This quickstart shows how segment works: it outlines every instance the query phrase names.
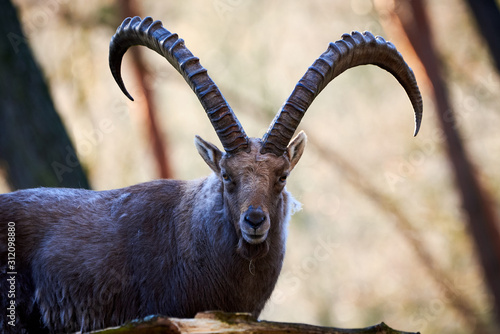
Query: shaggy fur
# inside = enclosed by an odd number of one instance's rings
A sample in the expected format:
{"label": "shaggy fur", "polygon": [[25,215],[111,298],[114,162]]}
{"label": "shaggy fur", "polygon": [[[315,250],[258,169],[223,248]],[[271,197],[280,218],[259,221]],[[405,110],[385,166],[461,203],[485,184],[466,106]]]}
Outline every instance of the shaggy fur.
{"label": "shaggy fur", "polygon": [[[287,224],[296,202],[284,188],[284,178],[296,164],[304,148],[305,135],[300,134],[282,157],[259,153],[262,142],[252,138],[249,152],[240,152],[232,156],[220,152],[216,147],[197,137],[196,145],[203,158],[214,171],[209,177],[193,181],[159,180],[120,189],[105,191],[48,188],[28,189],[0,195],[0,260],[1,284],[0,305],[2,309],[0,320],[3,332],[52,332],[87,331],[121,324],[129,320],[153,314],[160,314],[176,317],[191,317],[200,311],[216,309],[231,312],[248,312],[258,316],[272,292],[281,269],[285,250]],[[7,292],[7,222],[16,222],[16,327],[8,326],[6,317]],[[249,229],[244,216],[251,206],[265,213],[266,220],[261,227]],[[263,241],[252,243],[251,237],[252,233],[266,235]]]}

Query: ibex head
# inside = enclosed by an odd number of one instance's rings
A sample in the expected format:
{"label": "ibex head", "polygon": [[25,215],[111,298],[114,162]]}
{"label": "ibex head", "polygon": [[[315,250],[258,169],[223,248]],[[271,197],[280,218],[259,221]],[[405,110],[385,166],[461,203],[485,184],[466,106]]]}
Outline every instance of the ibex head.
{"label": "ibex head", "polygon": [[266,240],[271,229],[271,225],[279,223],[286,214],[283,209],[285,200],[282,195],[286,184],[287,177],[300,158],[305,147],[306,139],[304,132],[300,132],[297,136],[288,146],[284,154],[278,156],[273,154],[261,152],[263,145],[260,139],[252,138],[248,139],[248,149],[239,151],[231,154],[222,152],[215,146],[196,136],[195,143],[198,151],[205,161],[220,179],[223,187],[224,208],[226,215],[233,224],[239,239],[238,253],[246,258],[256,258],[266,254],[270,245]]}
{"label": "ibex head", "polygon": [[239,252],[246,257],[254,257],[256,252],[264,256],[269,247],[268,236],[273,230],[273,222],[284,215],[283,193],[287,177],[302,155],[307,137],[302,131],[295,139],[290,141],[304,114],[314,99],[329,82],[347,69],[360,65],[374,64],[392,73],[404,88],[409,96],[415,112],[415,136],[419,129],[422,116],[422,102],[419,90],[413,73],[394,46],[380,37],[374,37],[370,32],[360,33],[344,34],[341,40],[330,44],[328,48],[313,64],[298,83],[262,139],[248,137],[228,104],[197,58],[184,46],[184,41],[164,28],[160,21],[154,21],[149,17],[142,20],[138,17],[125,19],[111,40],[109,60],[111,70],[116,81],[124,93],[132,100],[123,83],[120,72],[122,57],[128,48],[135,45],[146,46],[165,57],[184,78],[196,94],[207,114],[221,142],[225,152],[197,136],[195,142],[198,152],[220,180],[223,195],[224,209],[229,220],[233,222],[239,239]]}

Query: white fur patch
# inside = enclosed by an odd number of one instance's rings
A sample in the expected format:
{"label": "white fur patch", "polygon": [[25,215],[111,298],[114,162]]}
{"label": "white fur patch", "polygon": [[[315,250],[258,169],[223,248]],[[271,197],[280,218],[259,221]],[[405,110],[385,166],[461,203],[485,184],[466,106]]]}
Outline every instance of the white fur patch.
{"label": "white fur patch", "polygon": [[289,207],[290,216],[302,210],[302,203],[301,203],[298,201],[289,193]]}
{"label": "white fur patch", "polygon": [[288,227],[291,216],[302,209],[302,204],[293,197],[291,193],[287,192],[285,188],[285,190],[287,198],[287,207],[285,208],[283,225],[282,234],[283,241],[285,244],[288,234]]}

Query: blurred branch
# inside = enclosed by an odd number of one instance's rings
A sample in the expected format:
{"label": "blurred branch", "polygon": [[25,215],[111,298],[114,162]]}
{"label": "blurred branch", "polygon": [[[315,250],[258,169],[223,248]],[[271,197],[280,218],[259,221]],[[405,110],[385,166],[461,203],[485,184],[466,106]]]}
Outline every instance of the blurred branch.
{"label": "blurred branch", "polygon": [[410,41],[412,47],[425,69],[425,73],[430,82],[440,125],[445,135],[447,153],[455,178],[455,183],[468,219],[469,230],[474,238],[487,283],[493,295],[497,322],[500,322],[500,233],[498,229],[500,225],[492,207],[493,202],[489,195],[481,185],[473,166],[464,147],[458,131],[454,110],[450,101],[445,82],[442,76],[437,52],[432,41],[432,34],[426,11],[422,0],[404,0],[395,2],[391,1],[384,2],[384,8],[380,8],[392,29],[397,34]]}
{"label": "blurred branch", "polygon": [[112,328],[94,332],[103,334],[154,333],[176,334],[187,333],[225,333],[248,332],[258,334],[270,333],[283,334],[288,333],[323,334],[412,334],[407,332],[403,332],[392,329],[383,323],[370,327],[359,329],[343,329],[328,327],[322,327],[302,324],[259,321],[249,314],[243,313],[227,313],[216,311],[214,312],[208,312],[198,313],[194,319],[181,319],[156,316],[134,321],[131,323],[118,328]]}
{"label": "blurred branch", "polygon": [[10,1],[0,1],[0,8],[0,112],[0,167],[5,168],[9,185],[14,189],[37,187],[43,186],[89,188],[89,184],[75,151],[62,122],[56,111],[43,76],[34,58],[20,25],[16,11]]}
{"label": "blurred branch", "polygon": [[446,272],[439,267],[434,260],[431,253],[419,237],[420,233],[414,228],[410,218],[406,215],[404,211],[394,198],[378,190],[376,186],[368,178],[363,176],[353,165],[332,149],[331,145],[326,145],[320,140],[316,139],[313,131],[308,131],[308,142],[318,150],[320,156],[329,162],[333,162],[346,181],[347,181],[376,205],[376,207],[393,217],[397,227],[396,231],[400,233],[413,250],[422,265],[440,289],[444,296],[451,301],[451,306],[463,317],[469,328],[477,333],[490,333],[480,321],[471,307],[471,303],[464,298],[453,286],[452,281]]}
{"label": "blurred branch", "polygon": [[[351,163],[339,153],[333,150],[332,145],[326,145],[314,135],[315,131],[306,131],[308,134],[308,143],[316,148],[319,152],[319,156],[327,161],[336,165],[336,169],[341,173],[345,180],[369,199],[381,210],[393,218],[397,227],[396,231],[400,233],[413,250],[422,265],[439,288],[444,297],[451,302],[451,305],[464,320],[469,328],[479,334],[484,334],[491,333],[476,315],[474,309],[471,307],[472,303],[459,293],[452,284],[452,280],[445,271],[441,269],[434,259],[427,247],[422,242],[420,236],[420,232],[414,228],[410,218],[406,214],[394,198],[382,192]],[[265,109],[261,106],[255,105],[255,101],[250,99],[246,99],[239,104],[247,106],[247,110],[255,118],[261,120],[263,115],[255,111]],[[229,88],[225,90],[229,97],[235,93]],[[238,99],[244,99],[240,95]]]}
{"label": "blurred branch", "polygon": [[[163,138],[157,116],[158,114],[152,91],[148,86],[146,66],[140,49],[134,48],[129,51],[132,56],[132,60],[131,64],[140,92],[144,97],[137,100],[141,102],[140,105],[147,115],[147,127],[151,145],[158,172],[160,178],[173,178],[171,163],[169,157],[169,149]],[[127,17],[140,16],[133,0],[119,0],[118,5],[122,13],[122,20]]]}
{"label": "blurred branch", "polygon": [[467,3],[472,11],[479,29],[481,32],[488,45],[498,72],[500,73],[500,12],[496,0],[466,0]]}

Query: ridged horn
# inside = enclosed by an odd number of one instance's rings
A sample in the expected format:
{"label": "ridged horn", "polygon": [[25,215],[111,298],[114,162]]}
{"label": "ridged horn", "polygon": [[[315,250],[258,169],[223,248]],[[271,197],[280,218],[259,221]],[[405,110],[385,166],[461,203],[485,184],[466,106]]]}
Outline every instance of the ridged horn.
{"label": "ridged horn", "polygon": [[146,46],[164,57],[184,78],[195,93],[206,112],[226,152],[232,153],[248,149],[248,138],[237,118],[216,85],[209,76],[206,69],[201,65],[198,58],[194,56],[186,47],[183,40],[163,27],[161,21],[155,21],[150,17],[142,19],[137,16],[133,18],[126,18],[118,28],[110,43],[109,64],[113,77],[123,92],[128,98],[133,99],[126,89],[121,76],[121,65],[123,56],[129,47],[136,45]]}
{"label": "ridged horn", "polygon": [[360,33],[355,31],[351,34],[343,34],[342,39],[330,44],[327,50],[309,68],[297,84],[293,91],[276,116],[263,139],[264,144],[260,153],[273,153],[279,156],[284,153],[289,142],[308,108],[318,94],[336,77],[346,70],[355,66],[371,64],[381,67],[392,74],[404,88],[410,99],[415,112],[415,127],[414,136],[418,133],[421,123],[423,108],[421,95],[413,72],[392,43],[386,41],[380,36],[375,37],[371,32]]}

